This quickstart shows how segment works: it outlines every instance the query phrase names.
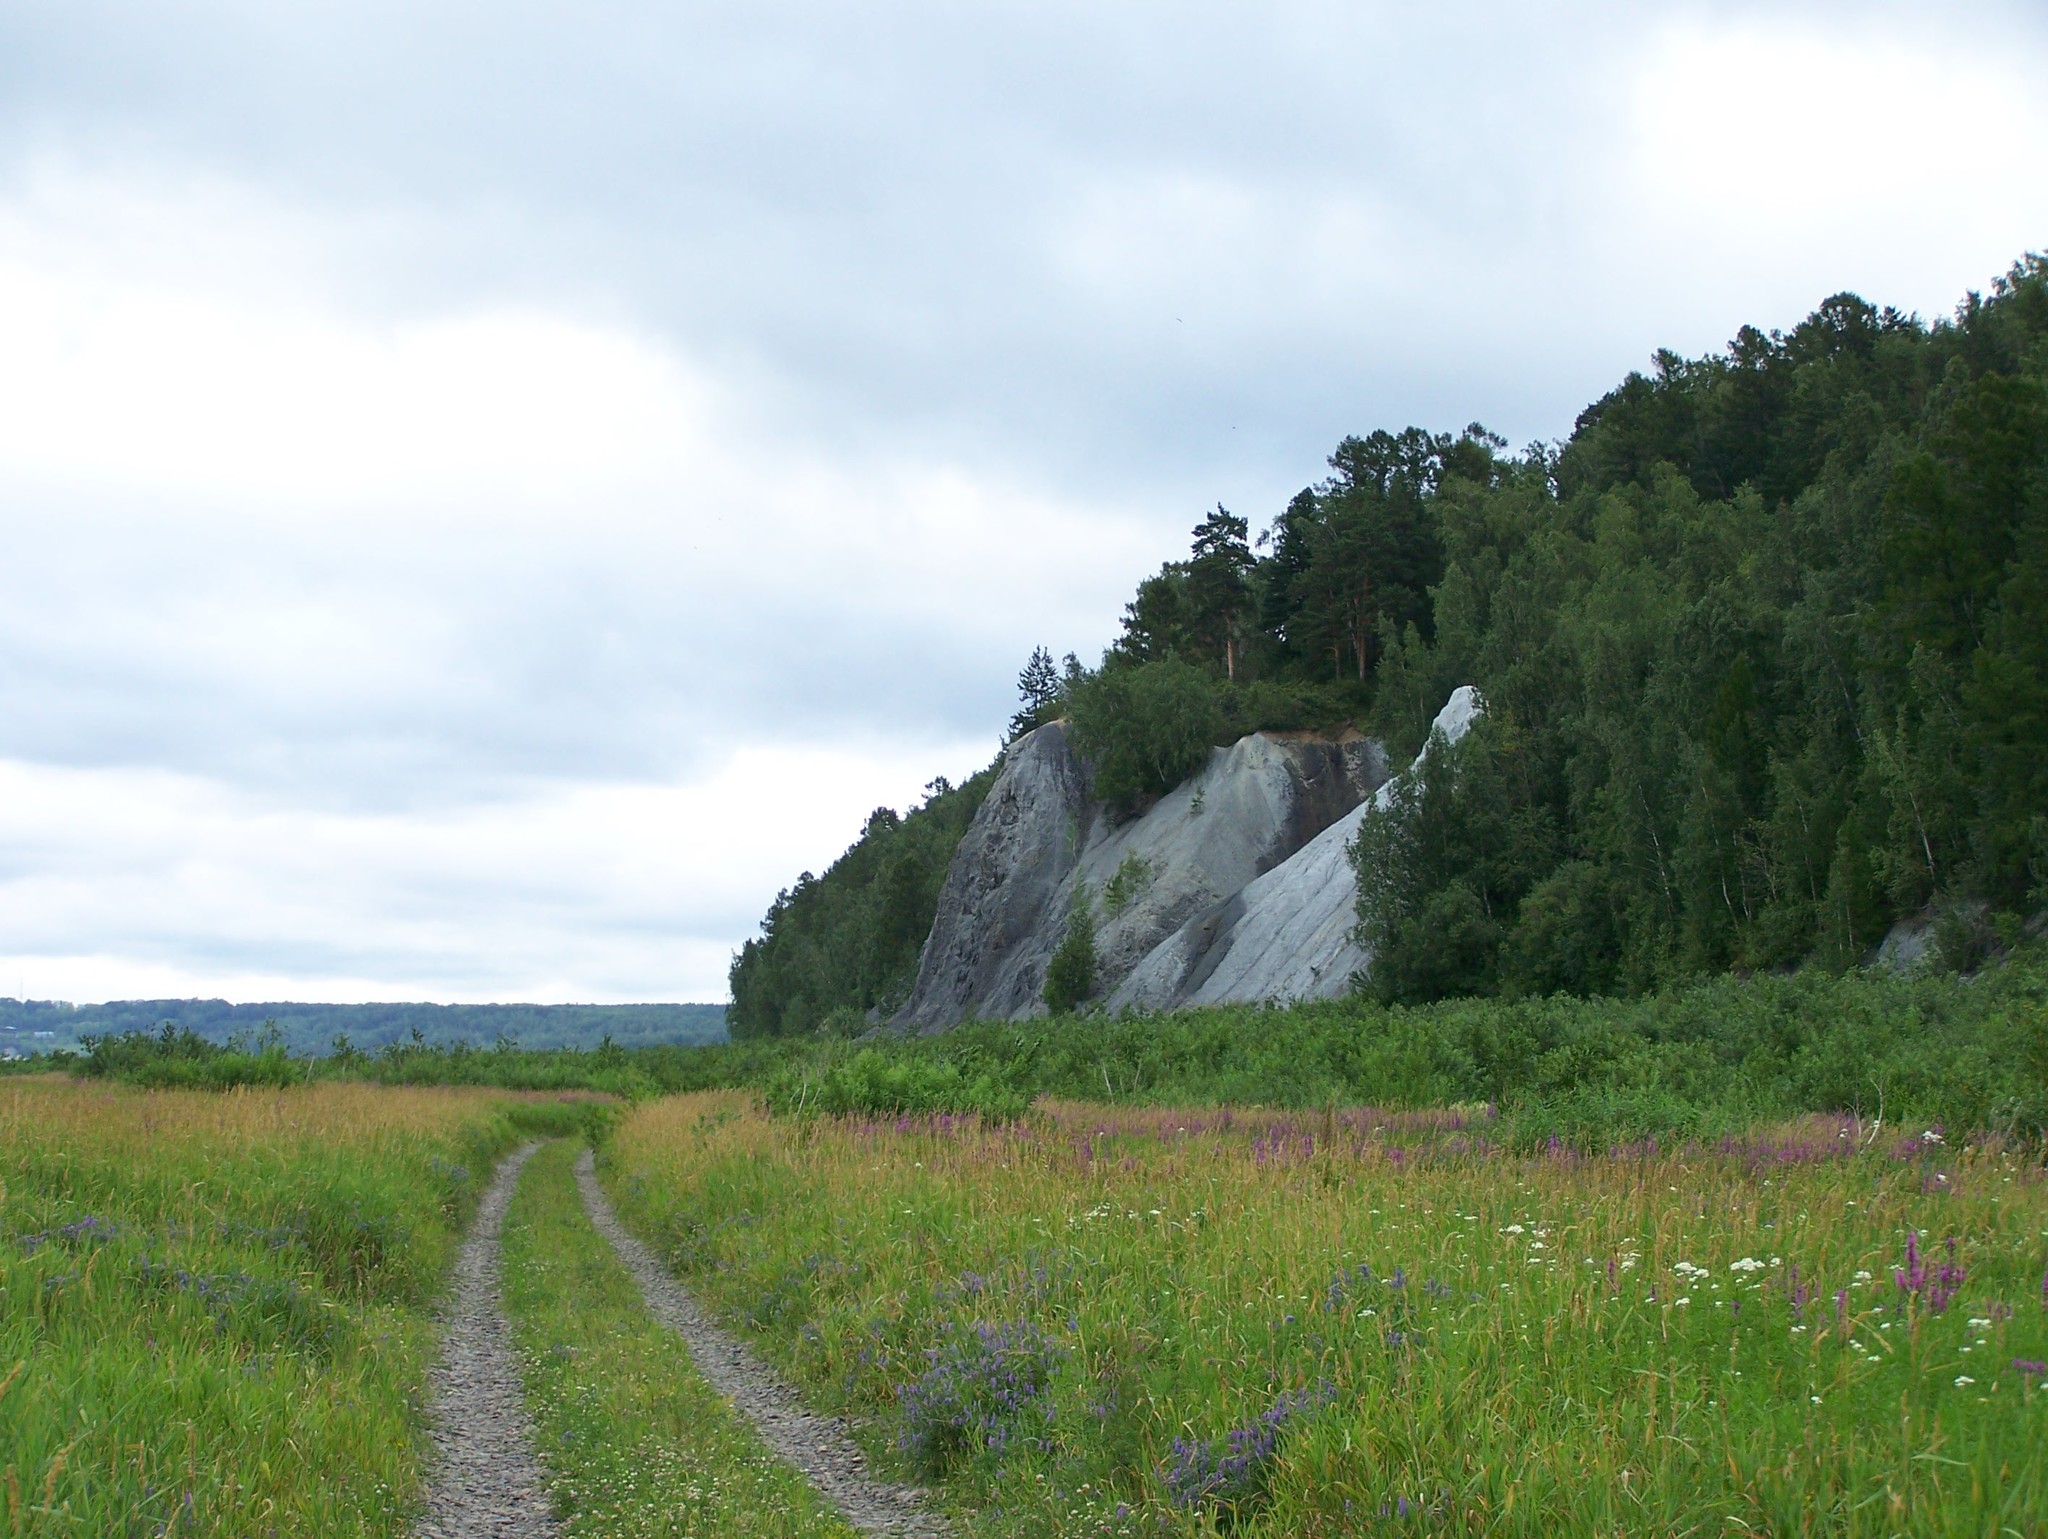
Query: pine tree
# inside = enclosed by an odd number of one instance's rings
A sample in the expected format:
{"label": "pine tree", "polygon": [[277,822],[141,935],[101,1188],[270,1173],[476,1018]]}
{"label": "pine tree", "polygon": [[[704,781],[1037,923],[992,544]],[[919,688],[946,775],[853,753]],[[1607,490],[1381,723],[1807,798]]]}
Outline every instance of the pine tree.
{"label": "pine tree", "polygon": [[1022,705],[1009,723],[1009,739],[1013,741],[1047,721],[1061,694],[1061,682],[1053,660],[1047,648],[1040,646],[1034,648],[1029,660],[1018,676],[1018,686]]}

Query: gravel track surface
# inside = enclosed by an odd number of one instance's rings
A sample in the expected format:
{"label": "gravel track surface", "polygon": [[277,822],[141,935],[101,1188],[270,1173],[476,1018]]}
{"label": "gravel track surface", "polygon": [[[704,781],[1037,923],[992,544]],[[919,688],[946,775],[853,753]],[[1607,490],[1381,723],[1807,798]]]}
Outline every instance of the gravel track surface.
{"label": "gravel track surface", "polygon": [[552,1514],[523,1401],[520,1369],[500,1300],[500,1235],[505,1214],[523,1167],[540,1145],[528,1144],[501,1162],[478,1208],[473,1227],[458,1256],[443,1356],[430,1378],[430,1408],[438,1457],[428,1488],[418,1539],[555,1539],[561,1532]]}
{"label": "gravel track surface", "polygon": [[943,1517],[924,1508],[918,1488],[879,1481],[868,1476],[865,1457],[838,1419],[811,1413],[795,1390],[718,1325],[619,1222],[597,1180],[592,1155],[587,1149],[576,1164],[577,1179],[588,1216],[639,1283],[651,1314],[680,1334],[700,1371],[714,1387],[748,1417],[772,1451],[798,1468],[855,1528],[865,1533],[936,1539],[951,1532]]}

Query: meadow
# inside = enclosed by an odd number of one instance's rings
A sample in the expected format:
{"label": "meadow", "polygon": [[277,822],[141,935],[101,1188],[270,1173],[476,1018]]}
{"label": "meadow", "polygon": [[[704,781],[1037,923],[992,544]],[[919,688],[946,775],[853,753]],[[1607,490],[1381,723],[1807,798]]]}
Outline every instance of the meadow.
{"label": "meadow", "polygon": [[1139,1108],[1048,1101],[1008,1126],[948,1115],[891,1119],[769,1117],[752,1096],[717,1092],[645,1103],[619,1122],[600,1163],[626,1220],[820,1403],[854,1417],[877,1457],[940,1482],[975,1534],[1931,1534],[2038,1534],[2048,1520],[2048,1195],[2037,1150],[1989,1138],[1963,1145],[1929,1125],[1813,1116],[1704,1142],[1510,1148],[1485,1104],[1426,1111]]}
{"label": "meadow", "polygon": [[217,1092],[148,1091],[52,1078],[0,1080],[0,1502],[7,1535],[400,1536],[421,1475],[420,1382],[437,1343],[431,1315],[454,1246],[492,1161],[518,1138],[519,1109],[477,1091],[340,1084]]}
{"label": "meadow", "polygon": [[526,1138],[558,1139],[528,1164],[503,1231],[504,1290],[549,1491],[572,1536],[845,1531],[700,1378],[578,1207],[570,1166],[586,1142],[622,1216],[699,1296],[825,1409],[847,1415],[881,1471],[928,1483],[964,1535],[1625,1534],[2029,1535],[2048,1532],[2048,958],[2038,943],[1976,976],[1856,974],[1709,980],[1634,1001],[1480,1000],[1409,1009],[1353,1000],[1292,1009],[968,1026],[939,1039],[548,1053],[418,1047],[310,1061],[162,1032],[111,1039],[58,1075],[0,1077],[0,1534],[401,1536],[409,1531],[430,1453],[422,1397],[452,1256],[493,1161]]}
{"label": "meadow", "polygon": [[1716,1138],[1811,1112],[1938,1122],[1955,1134],[2048,1137],[2048,941],[2031,940],[1967,975],[1932,966],[1705,977],[1630,998],[1495,997],[1388,1006],[1362,996],[1284,1006],[1240,1006],[1112,1017],[1096,1013],[1017,1022],[970,1022],[935,1037],[769,1038],[720,1045],[553,1050],[396,1042],[376,1051],[295,1057],[274,1037],[224,1045],[172,1027],[93,1039],[87,1052],[0,1065],[0,1075],[54,1068],[140,1086],[216,1089],[339,1081],[402,1085],[451,1084],[530,1092],[592,1091],[628,1099],[723,1088],[758,1090],[778,1109],[854,1113],[973,1111],[1008,1120],[1040,1097],[1145,1105],[1447,1105],[1479,1100],[1499,1108],[1498,1139],[1531,1148],[1553,1139],[1596,1150],[1619,1138]]}

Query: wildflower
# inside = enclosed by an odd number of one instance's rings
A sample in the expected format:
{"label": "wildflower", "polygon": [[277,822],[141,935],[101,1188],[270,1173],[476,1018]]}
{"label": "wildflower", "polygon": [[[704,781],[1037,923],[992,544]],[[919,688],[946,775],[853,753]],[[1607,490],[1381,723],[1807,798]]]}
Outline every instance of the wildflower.
{"label": "wildflower", "polygon": [[1873,1274],[1868,1270],[1860,1269],[1853,1274],[1853,1283],[1857,1285],[1866,1284],[1873,1280]]}
{"label": "wildflower", "polygon": [[[1512,1235],[1519,1235],[1525,1232],[1524,1227],[1519,1224],[1511,1224],[1504,1229],[1501,1233]],[[2044,1284],[2044,1288],[2048,1288],[2048,1284]]]}
{"label": "wildflower", "polygon": [[1730,1270],[1736,1272],[1747,1273],[1758,1271],[1764,1269],[1764,1263],[1753,1257],[1745,1256],[1730,1264]]}
{"label": "wildflower", "polygon": [[1930,1129],[1923,1132],[1921,1139],[1924,1144],[1935,1145],[1945,1144],[1944,1136],[1938,1131]]}
{"label": "wildflower", "polygon": [[1965,1375],[1958,1375],[1954,1381],[1956,1387],[1964,1387],[1976,1382],[1971,1376]]}
{"label": "wildflower", "polygon": [[1985,1331],[1991,1327],[1992,1321],[1987,1317],[1971,1317],[1967,1322],[1968,1326],[1974,1330]]}
{"label": "wildflower", "polygon": [[2014,1358],[2011,1367],[2022,1376],[2023,1380],[2031,1381],[2032,1379],[2048,1376],[2048,1363],[2041,1360]]}
{"label": "wildflower", "polygon": [[1171,1459],[1159,1472],[1171,1503],[1190,1510],[1210,1500],[1243,1501],[1261,1493],[1281,1438],[1292,1418],[1315,1411],[1335,1398],[1335,1390],[1326,1383],[1281,1395],[1259,1417],[1246,1426],[1234,1428],[1215,1441],[1174,1438]]}
{"label": "wildflower", "polygon": [[904,1450],[928,1465],[940,1465],[952,1452],[978,1444],[997,1450],[1007,1443],[1012,1423],[1039,1400],[1063,1351],[1027,1321],[1005,1326],[976,1325],[926,1354],[932,1366],[922,1377],[898,1390],[906,1427],[899,1440]]}

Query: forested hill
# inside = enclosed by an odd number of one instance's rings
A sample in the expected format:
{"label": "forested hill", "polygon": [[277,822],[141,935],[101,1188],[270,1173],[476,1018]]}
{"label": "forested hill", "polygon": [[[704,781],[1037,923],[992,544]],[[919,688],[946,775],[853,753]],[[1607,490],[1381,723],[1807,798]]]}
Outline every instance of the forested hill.
{"label": "forested hill", "polygon": [[622,1047],[726,1041],[724,1006],[712,1004],[545,1005],[332,1004],[282,1003],[231,1004],[220,1000],[150,1000],[78,1006],[57,1002],[0,999],[0,1050],[23,1054],[73,1048],[82,1037],[156,1031],[167,1023],[219,1043],[241,1034],[253,1040],[273,1025],[288,1051],[302,1057],[330,1052],[339,1036],[364,1053],[419,1037],[435,1047],[466,1043],[483,1048],[505,1039],[527,1048],[593,1048],[607,1036]]}
{"label": "forested hill", "polygon": [[[1515,452],[1486,430],[1378,432],[1340,443],[1325,478],[1273,512],[1262,533],[1220,505],[1197,525],[1190,552],[1138,586],[1118,640],[1095,667],[1033,654],[1012,733],[1064,716],[1104,799],[1135,810],[1196,767],[1209,748],[1256,728],[1361,726],[1411,754],[1452,687],[1477,683],[1488,708],[1480,724],[1362,831],[1361,926],[1375,956],[1369,986],[1391,1000],[1482,993],[1628,993],[1704,971],[1858,962],[1901,915],[1932,913],[1946,963],[1967,966],[2048,905],[2048,261],[2033,255],[1933,324],[1839,294],[1787,332],[1743,329],[1723,352],[1691,360],[1664,351],[1581,413],[1568,440]],[[881,811],[838,865],[784,893],[731,972],[735,1035],[806,1030],[900,998],[950,854],[988,778],[903,816]]]}

